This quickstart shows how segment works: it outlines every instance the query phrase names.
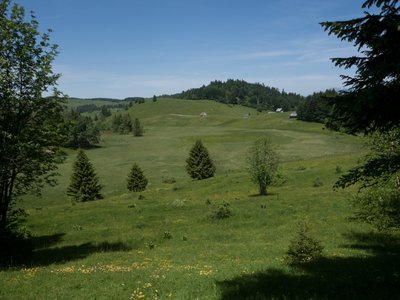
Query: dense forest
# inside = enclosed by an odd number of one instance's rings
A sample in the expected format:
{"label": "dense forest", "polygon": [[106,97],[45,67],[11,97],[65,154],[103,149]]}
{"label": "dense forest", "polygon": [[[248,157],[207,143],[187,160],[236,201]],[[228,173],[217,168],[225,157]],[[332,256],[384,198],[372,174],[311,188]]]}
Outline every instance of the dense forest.
{"label": "dense forest", "polygon": [[325,91],[313,93],[312,95],[307,96],[303,102],[297,107],[298,119],[310,122],[327,123],[328,121],[333,122],[332,117],[332,99],[338,96],[340,94],[333,89],[329,89]]}
{"label": "dense forest", "polygon": [[208,99],[229,104],[238,104],[255,108],[262,110],[274,110],[278,108],[283,108],[284,111],[297,109],[295,108],[304,101],[304,97],[298,94],[292,93],[287,93],[276,88],[266,86],[260,83],[249,83],[243,80],[237,80],[229,79],[225,82],[216,80],[209,83],[209,85],[191,89],[169,96],[175,98],[193,100]]}

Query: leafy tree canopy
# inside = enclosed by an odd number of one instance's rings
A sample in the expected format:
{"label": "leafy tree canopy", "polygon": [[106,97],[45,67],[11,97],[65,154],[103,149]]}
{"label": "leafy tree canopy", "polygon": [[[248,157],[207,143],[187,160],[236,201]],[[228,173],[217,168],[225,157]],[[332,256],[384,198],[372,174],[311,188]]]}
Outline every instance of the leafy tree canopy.
{"label": "leafy tree canopy", "polygon": [[271,141],[267,138],[261,138],[255,142],[253,146],[249,149],[246,157],[248,166],[248,171],[253,182],[259,185],[259,191],[260,195],[266,195],[267,193],[266,188],[273,182],[274,174],[277,171],[279,163],[279,159],[278,155],[273,148]]}
{"label": "leafy tree canopy", "polygon": [[[55,88],[59,75],[52,72],[52,63],[57,53],[57,46],[49,42],[50,31],[43,34],[39,34],[39,24],[32,12],[30,20],[26,21],[24,8],[16,4],[11,6],[9,0],[0,0],[0,7],[0,231],[7,226],[7,214],[11,204],[17,197],[30,191],[40,191],[44,183],[55,184],[54,177],[57,163],[62,162],[63,154],[59,147],[62,141],[62,109],[60,94]],[[43,98],[42,94],[53,89],[53,96]]]}
{"label": "leafy tree canopy", "polygon": [[86,116],[82,116],[79,112],[72,110],[65,114],[65,130],[66,138],[63,144],[64,147],[73,148],[83,148],[85,149],[90,148],[99,143],[100,137],[100,131],[97,125],[93,121],[90,117]]}

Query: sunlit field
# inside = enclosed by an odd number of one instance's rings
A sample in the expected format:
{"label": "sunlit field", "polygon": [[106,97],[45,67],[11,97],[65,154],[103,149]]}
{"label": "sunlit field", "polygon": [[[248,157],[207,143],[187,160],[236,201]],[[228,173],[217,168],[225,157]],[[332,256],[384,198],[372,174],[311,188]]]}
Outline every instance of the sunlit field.
{"label": "sunlit field", "polygon": [[[121,110],[112,113],[129,113],[132,118],[138,117],[145,128],[145,136],[121,135],[107,131],[102,133],[100,147],[86,151],[100,179],[104,199],[86,203],[74,203],[65,195],[77,151],[67,150],[68,158],[59,168],[58,186],[44,189],[42,197],[25,196],[19,204],[29,213],[25,225],[33,236],[34,252],[25,264],[0,271],[0,298],[5,299],[314,299],[392,299],[399,289],[394,278],[399,264],[396,248],[392,248],[393,255],[383,250],[379,234],[366,225],[350,222],[351,210],[348,201],[354,190],[332,190],[339,175],[355,164],[365,151],[362,138],[329,131],[320,124],[304,122],[289,118],[289,113],[261,113],[246,107],[225,105],[210,101],[159,100],[136,104],[127,111]],[[267,196],[258,196],[257,186],[251,182],[246,171],[245,153],[255,140],[265,136],[270,138],[280,156],[279,180],[269,188]],[[298,223],[305,220],[309,224],[313,235],[324,246],[323,257],[320,261],[299,266],[290,265],[285,257],[289,244],[295,235]],[[194,182],[185,172],[185,160],[195,139],[202,139],[217,167],[215,178]],[[140,165],[149,181],[148,189],[141,193],[129,193],[126,187],[127,175],[134,161]],[[225,219],[214,219],[209,216],[224,202],[229,203],[233,215]],[[200,112],[206,112],[208,117],[201,117]]]}

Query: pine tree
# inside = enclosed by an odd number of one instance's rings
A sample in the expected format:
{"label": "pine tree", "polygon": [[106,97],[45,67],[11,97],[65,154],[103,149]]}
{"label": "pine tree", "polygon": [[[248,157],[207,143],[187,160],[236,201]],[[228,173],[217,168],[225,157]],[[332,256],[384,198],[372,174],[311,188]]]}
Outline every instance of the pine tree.
{"label": "pine tree", "polygon": [[197,140],[194,145],[190,151],[188,159],[186,160],[187,166],[186,164],[186,169],[189,175],[194,179],[200,180],[208,178],[213,177],[216,169],[210,156],[208,151],[205,147],[200,140]]}
{"label": "pine tree", "polygon": [[77,158],[73,166],[73,172],[70,183],[67,190],[67,195],[72,197],[75,201],[80,202],[91,201],[103,198],[100,192],[102,186],[98,182],[98,178],[91,163],[83,150],[78,150]]}
{"label": "pine tree", "polygon": [[127,187],[129,191],[134,192],[140,192],[145,190],[148,183],[148,181],[144,175],[144,174],[141,168],[135,163],[132,167],[132,168],[128,176],[128,180]]}
{"label": "pine tree", "polygon": [[133,130],[134,136],[138,137],[143,136],[144,131],[143,127],[140,122],[138,118],[135,118],[133,125]]}

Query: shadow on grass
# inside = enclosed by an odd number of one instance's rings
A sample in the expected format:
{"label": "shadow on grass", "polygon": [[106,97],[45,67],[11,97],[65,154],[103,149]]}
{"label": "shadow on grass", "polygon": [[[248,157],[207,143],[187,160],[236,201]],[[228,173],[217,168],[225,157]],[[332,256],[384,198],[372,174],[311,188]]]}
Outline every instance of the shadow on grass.
{"label": "shadow on grass", "polygon": [[366,250],[370,253],[366,256],[360,257],[344,257],[324,258],[316,262],[291,266],[290,272],[276,269],[271,269],[252,275],[246,275],[216,283],[221,291],[221,299],[400,299],[400,239],[380,234],[355,234],[347,236],[354,241],[343,247]]}
{"label": "shadow on grass", "polygon": [[104,242],[100,243],[86,243],[78,245],[67,246],[50,248],[42,249],[33,251],[30,261],[27,265],[34,266],[46,266],[52,264],[57,264],[64,263],[70,261],[82,259],[94,253],[109,252],[130,251],[132,248],[123,243],[119,242],[114,243]]}
{"label": "shadow on grass", "polygon": [[257,194],[253,194],[249,195],[249,197],[254,198],[270,198],[274,199],[279,198],[279,194],[277,193],[271,193],[269,192],[265,195]]}
{"label": "shadow on grass", "polygon": [[78,245],[55,247],[57,243],[61,242],[65,233],[58,233],[56,234],[37,237],[32,237],[28,239],[20,239],[16,238],[10,243],[8,248],[1,252],[0,269],[16,268],[23,267],[34,267],[45,266],[53,264],[59,264],[71,261],[82,259],[94,253],[109,252],[129,251],[133,248],[121,242],[116,242],[112,243],[108,242],[93,243],[89,242]]}

